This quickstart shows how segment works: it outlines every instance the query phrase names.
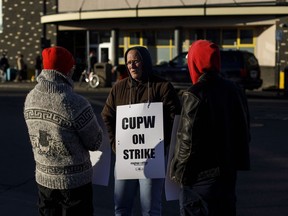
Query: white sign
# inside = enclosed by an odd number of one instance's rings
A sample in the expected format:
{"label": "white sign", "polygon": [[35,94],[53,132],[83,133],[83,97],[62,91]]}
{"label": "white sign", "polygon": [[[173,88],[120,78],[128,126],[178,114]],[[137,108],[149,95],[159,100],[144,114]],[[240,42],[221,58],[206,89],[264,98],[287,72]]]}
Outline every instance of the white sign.
{"label": "white sign", "polygon": [[93,168],[93,172],[92,183],[97,185],[108,186],[110,173],[111,155],[111,148],[110,144],[107,130],[103,121],[102,118],[97,116],[97,119],[103,131],[102,142],[102,143],[98,151],[94,151],[94,152],[90,151],[90,158]]}
{"label": "white sign", "polygon": [[118,106],[117,107],[116,132],[116,155],[115,174],[117,179],[133,179],[156,178],[165,178],[165,166],[163,124],[163,105],[161,101],[156,103],[146,103]]}

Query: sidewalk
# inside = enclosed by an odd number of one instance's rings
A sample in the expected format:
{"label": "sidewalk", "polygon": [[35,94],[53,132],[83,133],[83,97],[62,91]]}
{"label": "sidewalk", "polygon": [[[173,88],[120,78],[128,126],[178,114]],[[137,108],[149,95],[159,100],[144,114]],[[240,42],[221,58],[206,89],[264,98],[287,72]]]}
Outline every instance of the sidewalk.
{"label": "sidewalk", "polygon": [[[246,90],[246,94],[248,98],[261,98],[280,99],[288,99],[288,97],[284,95],[284,91],[282,90],[263,90],[259,89],[261,90]],[[36,82],[26,81],[24,82],[8,82],[0,83],[0,88],[4,88],[18,90],[28,90],[33,88],[36,84]],[[80,87],[78,82],[74,82],[74,87],[75,91],[80,92],[102,92],[109,93],[111,87],[92,88],[87,85],[87,83],[83,83]]]}
{"label": "sidewalk", "polygon": [[282,90],[246,90],[246,94],[248,98],[258,98],[275,99],[288,99],[288,97],[284,95],[284,91]]}
{"label": "sidewalk", "polygon": [[[7,81],[9,82],[0,83],[0,88],[4,88],[16,90],[29,90],[33,88],[37,83],[35,82],[27,81],[19,82]],[[105,87],[93,88],[89,87],[87,83],[82,83],[82,84],[80,87],[78,82],[74,82],[74,87],[75,91],[79,92],[83,91],[87,92],[91,91],[106,92],[108,93],[109,92],[111,88],[109,87]]]}

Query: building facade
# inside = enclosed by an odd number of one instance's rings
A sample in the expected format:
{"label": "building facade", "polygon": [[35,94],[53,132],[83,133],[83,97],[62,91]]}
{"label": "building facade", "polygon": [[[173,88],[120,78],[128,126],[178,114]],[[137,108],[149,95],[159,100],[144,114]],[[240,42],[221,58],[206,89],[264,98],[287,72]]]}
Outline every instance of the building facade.
{"label": "building facade", "polygon": [[[27,1],[3,0],[3,31],[0,37],[0,45],[14,54],[19,51],[25,52],[27,60],[32,66],[33,56],[40,53],[42,48],[48,45],[62,45],[71,51],[77,59],[78,68],[80,72],[88,63],[89,55],[91,51],[95,52],[98,62],[110,62],[114,65],[124,64],[124,53],[127,48],[138,45],[148,47],[154,64],[160,64],[168,61],[182,51],[187,51],[194,40],[201,39],[207,39],[216,43],[223,49],[236,49],[247,50],[255,54],[259,61],[262,71],[262,76],[264,80],[263,87],[270,86],[278,86],[279,73],[288,63],[287,41],[288,29],[288,0],[261,1],[235,0],[171,0],[167,1],[161,0],[107,0],[103,1],[87,0],[57,0]],[[13,23],[12,18],[17,18],[18,14],[29,15],[20,22],[18,18],[14,23],[23,23],[23,28],[17,27],[21,33],[20,45],[15,41],[9,44],[5,43],[5,37],[12,38],[13,30],[10,34],[6,25]],[[27,12],[35,11],[33,16]],[[14,14],[14,9],[20,11]],[[27,8],[25,13],[22,9]],[[12,43],[16,45],[11,48]]]}
{"label": "building facade", "polygon": [[47,1],[44,8],[43,1],[29,0],[1,0],[2,8],[2,27],[0,33],[0,56],[3,52],[7,53],[7,57],[11,68],[16,68],[16,57],[18,54],[22,54],[27,65],[29,71],[29,75],[33,74],[34,69],[36,64],[35,59],[37,55],[41,55],[41,51],[44,44],[43,35],[45,34],[48,39],[49,37],[51,41],[46,41],[48,47],[49,43],[56,44],[57,32],[57,25],[51,24],[46,25],[46,29],[44,29],[40,19],[43,14],[43,9],[45,9],[47,13],[55,12],[57,7],[54,1]]}

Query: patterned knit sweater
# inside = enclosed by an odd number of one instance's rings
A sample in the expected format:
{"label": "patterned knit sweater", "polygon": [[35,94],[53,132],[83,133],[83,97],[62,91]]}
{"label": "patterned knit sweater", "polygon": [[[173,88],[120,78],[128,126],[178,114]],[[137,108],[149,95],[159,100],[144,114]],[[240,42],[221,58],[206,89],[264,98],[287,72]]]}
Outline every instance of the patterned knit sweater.
{"label": "patterned knit sweater", "polygon": [[78,187],[91,182],[92,178],[92,170],[89,151],[94,151],[98,149],[102,141],[102,130],[99,125],[90,103],[83,97],[77,94],[73,90],[73,83],[71,79],[54,70],[43,70],[38,78],[36,86],[28,94],[25,101],[24,115],[27,126],[36,164],[36,182],[41,185],[53,189],[70,189]]}

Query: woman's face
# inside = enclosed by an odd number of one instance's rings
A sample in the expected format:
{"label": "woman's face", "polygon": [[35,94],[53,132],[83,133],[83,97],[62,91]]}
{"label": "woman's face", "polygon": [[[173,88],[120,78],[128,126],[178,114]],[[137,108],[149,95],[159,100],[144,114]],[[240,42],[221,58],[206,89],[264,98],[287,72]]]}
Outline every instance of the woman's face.
{"label": "woman's face", "polygon": [[143,63],[141,57],[138,52],[137,50],[130,50],[127,54],[127,60],[126,65],[132,78],[138,81],[140,81],[143,73]]}

